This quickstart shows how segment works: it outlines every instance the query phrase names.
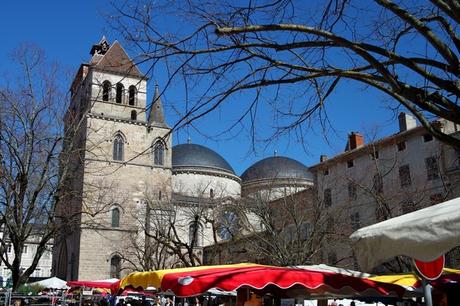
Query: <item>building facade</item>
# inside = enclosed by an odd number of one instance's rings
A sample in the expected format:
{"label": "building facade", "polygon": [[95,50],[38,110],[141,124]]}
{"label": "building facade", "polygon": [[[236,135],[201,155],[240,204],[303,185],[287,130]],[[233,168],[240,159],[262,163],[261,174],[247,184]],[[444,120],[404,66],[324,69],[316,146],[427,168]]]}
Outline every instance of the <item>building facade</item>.
{"label": "building facade", "polygon": [[[53,241],[50,241],[47,245],[46,249],[43,253],[39,261],[35,270],[30,277],[32,279],[41,279],[50,277],[52,274],[52,253]],[[37,247],[40,240],[37,236],[31,235],[25,243],[21,260],[22,265],[21,269],[24,270],[29,267],[30,267],[34,259]],[[0,266],[0,287],[12,287],[12,275],[11,270],[2,263]],[[13,248],[12,244],[7,244],[6,253],[6,257],[9,263],[12,263],[15,257]],[[0,235],[4,235],[3,231],[1,231]]]}

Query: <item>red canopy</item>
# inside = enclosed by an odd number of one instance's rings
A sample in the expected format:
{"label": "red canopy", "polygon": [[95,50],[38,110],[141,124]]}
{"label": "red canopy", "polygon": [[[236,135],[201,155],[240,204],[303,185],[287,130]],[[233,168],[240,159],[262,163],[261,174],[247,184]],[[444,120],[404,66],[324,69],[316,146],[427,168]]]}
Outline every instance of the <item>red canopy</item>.
{"label": "red canopy", "polygon": [[405,289],[397,285],[382,283],[359,277],[326,271],[321,271],[298,267],[280,267],[250,264],[235,264],[237,265],[206,266],[178,269],[162,270],[151,272],[135,272],[122,279],[120,287],[144,288],[151,286],[159,288],[163,291],[171,290],[175,295],[182,297],[200,295],[212,288],[216,288],[226,291],[232,291],[243,287],[273,292],[275,291],[294,296],[304,295],[311,296],[403,296]]}

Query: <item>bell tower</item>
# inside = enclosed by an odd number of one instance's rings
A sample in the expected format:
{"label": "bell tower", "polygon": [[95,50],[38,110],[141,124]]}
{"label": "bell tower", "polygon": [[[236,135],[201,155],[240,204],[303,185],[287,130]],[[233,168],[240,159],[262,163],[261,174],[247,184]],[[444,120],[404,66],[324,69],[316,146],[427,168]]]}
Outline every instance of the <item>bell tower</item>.
{"label": "bell tower", "polygon": [[170,193],[171,179],[171,145],[170,128],[166,125],[158,87],[156,88],[149,114],[147,117],[147,78],[138,68],[117,40],[110,44],[106,38],[102,39],[90,49],[90,62],[82,64],[71,86],[71,102],[65,117],[67,127],[74,118],[81,118],[82,123],[75,134],[84,152],[76,161],[76,174],[69,186],[79,194],[60,203],[58,209],[79,215],[78,227],[56,238],[54,251],[53,266],[58,277],[66,279],[85,279],[89,280],[119,277],[130,271],[126,264],[133,260],[127,252],[134,245],[139,243],[137,233],[145,220],[145,198],[150,197],[151,193],[160,194],[167,198]]}

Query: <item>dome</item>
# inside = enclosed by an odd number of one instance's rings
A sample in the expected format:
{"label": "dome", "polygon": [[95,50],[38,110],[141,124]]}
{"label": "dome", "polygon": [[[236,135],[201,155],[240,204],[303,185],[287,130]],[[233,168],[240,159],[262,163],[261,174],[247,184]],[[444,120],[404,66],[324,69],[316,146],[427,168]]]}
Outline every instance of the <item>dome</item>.
{"label": "dome", "polygon": [[201,145],[193,144],[180,144],[172,147],[172,166],[173,170],[180,168],[198,168],[201,170],[217,170],[229,173],[233,175],[235,174],[233,169],[230,165],[224,158],[214,151],[208,148]]}
{"label": "dome", "polygon": [[313,181],[313,175],[305,165],[291,158],[278,156],[266,158],[257,162],[248,168],[241,176],[243,182],[271,179],[293,179]]}

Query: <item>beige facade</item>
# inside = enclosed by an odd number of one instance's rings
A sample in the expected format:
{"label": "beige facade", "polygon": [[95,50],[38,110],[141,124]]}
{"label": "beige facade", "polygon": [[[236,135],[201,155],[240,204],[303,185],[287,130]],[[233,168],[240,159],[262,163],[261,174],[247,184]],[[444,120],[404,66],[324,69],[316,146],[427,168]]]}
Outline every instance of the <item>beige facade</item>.
{"label": "beige facade", "polygon": [[[329,159],[323,157],[323,161],[310,168],[315,174],[315,184],[319,197],[327,209],[334,211],[331,222],[344,234],[344,242],[326,247],[323,251],[323,258],[331,264],[339,263],[353,268],[356,263],[352,261],[353,255],[347,239],[348,235],[358,228],[435,204],[460,195],[454,188],[459,183],[452,174],[458,169],[458,157],[455,150],[435,139],[427,133],[423,127],[415,125],[415,120],[403,112],[400,116],[400,131],[394,135],[365,144],[361,135],[357,133],[350,133],[346,151]],[[440,128],[449,133],[456,133],[455,125],[440,121]]]}

